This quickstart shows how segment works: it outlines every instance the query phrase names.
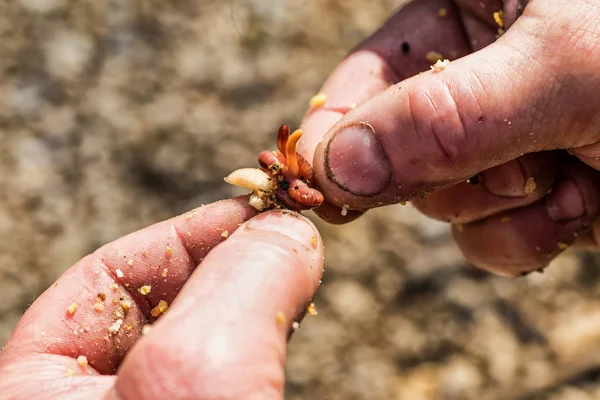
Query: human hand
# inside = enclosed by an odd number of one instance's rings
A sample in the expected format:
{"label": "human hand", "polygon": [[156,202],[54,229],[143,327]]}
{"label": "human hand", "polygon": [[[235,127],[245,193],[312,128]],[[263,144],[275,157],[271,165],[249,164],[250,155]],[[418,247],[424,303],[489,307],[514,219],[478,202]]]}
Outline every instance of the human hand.
{"label": "human hand", "polygon": [[[522,0],[456,0],[457,7],[451,0],[421,0],[410,3],[356,49],[333,72],[322,89],[327,99],[323,107],[310,110],[303,123],[305,134],[299,151],[313,162],[318,183],[330,204],[351,210],[342,218],[339,208],[324,207],[318,212],[327,220],[340,223],[354,219],[368,209],[410,200],[427,216],[453,223],[453,236],[467,259],[475,265],[501,274],[518,275],[541,268],[572,243],[597,245],[594,234],[600,232],[600,224],[594,224],[600,208],[600,75],[600,4],[595,1],[579,0],[566,3],[549,0],[533,0],[523,8]],[[427,55],[431,50],[456,60],[440,71],[431,71]],[[506,33],[494,42],[498,28],[493,12],[503,9]],[[475,185],[465,182],[476,175],[480,183]]]}
{"label": "human hand", "polygon": [[[236,399],[281,399],[283,394],[286,341],[293,329],[293,322],[302,318],[319,285],[323,264],[323,247],[319,234],[311,223],[300,215],[284,212],[269,212],[259,215],[247,205],[248,197],[243,197],[212,204],[129,235],[105,246],[75,264],[32,304],[20,321],[6,347],[0,355],[0,391],[2,399]],[[143,326],[156,320],[153,314],[160,317],[149,332],[142,336]],[[161,317],[161,300],[168,302],[168,311]],[[143,296],[139,290],[144,285],[152,286],[150,292]]]}

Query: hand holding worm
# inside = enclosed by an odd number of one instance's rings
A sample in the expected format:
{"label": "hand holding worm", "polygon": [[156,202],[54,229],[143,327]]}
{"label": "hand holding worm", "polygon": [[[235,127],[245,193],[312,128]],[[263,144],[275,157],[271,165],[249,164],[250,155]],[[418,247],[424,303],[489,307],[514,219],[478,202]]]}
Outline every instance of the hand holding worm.
{"label": "hand holding worm", "polygon": [[131,234],[105,246],[75,264],[32,304],[19,323],[0,357],[0,392],[2,399],[118,399],[122,400],[282,398],[286,341],[304,315],[318,287],[323,267],[323,247],[318,233],[311,223],[298,214],[272,211],[258,215],[248,204],[248,197],[241,197],[206,206]]}
{"label": "hand holding worm", "polygon": [[[600,199],[600,31],[600,3],[583,0],[564,2],[537,0],[526,3],[522,0],[419,0],[410,3],[349,55],[329,77],[315,106],[309,111],[303,123],[305,134],[299,150],[314,165],[316,182],[328,202],[316,211],[329,221],[343,224],[372,208],[409,201],[428,216],[454,224],[453,235],[468,261],[479,267],[512,277],[543,268],[557,255],[573,244],[598,246]],[[429,67],[440,57],[451,62],[440,61]],[[339,211],[349,209],[345,218]]]}

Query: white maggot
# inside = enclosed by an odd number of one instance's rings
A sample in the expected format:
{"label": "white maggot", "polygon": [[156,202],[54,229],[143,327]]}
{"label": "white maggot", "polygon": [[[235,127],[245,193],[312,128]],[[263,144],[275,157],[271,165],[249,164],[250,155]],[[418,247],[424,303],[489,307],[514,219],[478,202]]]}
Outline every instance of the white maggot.
{"label": "white maggot", "polygon": [[254,191],[258,190],[266,192],[271,192],[277,189],[277,185],[268,174],[261,170],[256,168],[242,168],[233,172],[224,179],[227,183]]}

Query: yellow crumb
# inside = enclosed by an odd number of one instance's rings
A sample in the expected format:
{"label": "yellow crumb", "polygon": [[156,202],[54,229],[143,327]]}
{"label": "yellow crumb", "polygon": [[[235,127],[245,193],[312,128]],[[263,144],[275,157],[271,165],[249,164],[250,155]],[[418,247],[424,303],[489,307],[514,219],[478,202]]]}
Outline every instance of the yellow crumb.
{"label": "yellow crumb", "polygon": [[116,269],[115,272],[117,277],[119,278],[123,278],[124,276],[124,275],[121,269]]}
{"label": "yellow crumb", "polygon": [[507,223],[512,221],[512,218],[509,216],[504,216],[501,218],[501,222],[503,223]]}
{"label": "yellow crumb", "polygon": [[278,311],[280,312],[277,312],[277,322],[281,324],[284,324],[286,322],[286,318],[284,313],[282,311]]}
{"label": "yellow crumb", "polygon": [[440,58],[435,64],[431,66],[431,69],[435,72],[440,72],[446,69],[450,62],[448,59],[441,60]]}
{"label": "yellow crumb", "polygon": [[133,325],[130,323],[126,325],[125,328],[127,332],[129,332],[133,329]]}
{"label": "yellow crumb", "polygon": [[455,225],[458,232],[463,232],[464,230],[464,225],[460,223]]}
{"label": "yellow crumb", "polygon": [[221,233],[221,237],[226,238],[228,238],[229,234],[230,233],[226,230],[225,230]]}
{"label": "yellow crumb", "polygon": [[313,248],[317,248],[318,246],[318,240],[316,236],[312,236],[311,239],[311,243],[313,247]]}
{"label": "yellow crumb", "polygon": [[96,312],[102,312],[104,308],[104,304],[100,303],[101,302],[96,302],[93,307]]}
{"label": "yellow crumb", "polygon": [[151,290],[151,286],[149,285],[144,285],[139,288],[139,293],[143,295],[145,295],[149,294]]}
{"label": "yellow crumb", "polygon": [[96,302],[104,302],[106,299],[106,294],[102,292],[98,293],[96,298]]}
{"label": "yellow crumb", "polygon": [[447,9],[445,8],[440,8],[437,13],[437,16],[441,18],[443,18],[447,16]]}
{"label": "yellow crumb", "polygon": [[151,310],[151,314],[153,317],[157,317],[165,312],[168,308],[168,303],[164,300],[160,300],[158,305]]}
{"label": "yellow crumb", "polygon": [[111,287],[111,288],[113,291],[117,291],[119,286],[117,283],[114,283]]}
{"label": "yellow crumb", "polygon": [[134,261],[135,260],[131,259],[127,261],[127,265],[130,267],[132,267],[134,263]]}
{"label": "yellow crumb", "polygon": [[168,261],[171,258],[173,250],[168,246],[167,246],[165,250],[165,257]]}
{"label": "yellow crumb", "polygon": [[166,277],[168,273],[168,268],[164,268],[166,269],[163,269],[162,274],[163,277]]}
{"label": "yellow crumb", "polygon": [[73,315],[75,312],[77,308],[78,304],[76,303],[71,303],[67,309],[67,312],[71,315]]}
{"label": "yellow crumb", "polygon": [[75,371],[69,367],[68,366],[65,374],[65,376],[71,377],[69,376],[73,376],[75,375]]}
{"label": "yellow crumb", "polygon": [[118,333],[123,322],[123,320],[121,319],[117,319],[108,329],[109,333],[113,334],[113,335]]}
{"label": "yellow crumb", "polygon": [[324,93],[318,93],[309,100],[309,104],[311,108],[317,108],[321,107],[326,103],[327,97]]}
{"label": "yellow crumb", "polygon": [[318,312],[314,303],[312,303],[308,306],[307,311],[307,313],[312,316],[317,316],[318,314]]}
{"label": "yellow crumb", "polygon": [[533,177],[529,177],[531,178],[528,178],[525,184],[524,192],[527,194],[531,193],[535,191],[537,186],[534,178]]}
{"label": "yellow crumb", "polygon": [[497,12],[494,12],[493,16],[495,21],[500,28],[504,28],[505,26],[504,18],[504,14],[503,10],[501,10]]}
{"label": "yellow crumb", "polygon": [[569,246],[569,244],[561,242],[558,242],[558,248],[562,250],[564,250],[568,248]]}
{"label": "yellow crumb", "polygon": [[117,318],[123,318],[124,316],[124,310],[121,308],[117,308],[114,313]]}
{"label": "yellow crumb", "polygon": [[444,59],[443,55],[440,53],[436,51],[431,51],[426,54],[425,58],[432,64]]}
{"label": "yellow crumb", "polygon": [[77,357],[77,362],[79,366],[83,367],[88,365],[88,361],[86,356],[81,355]]}
{"label": "yellow crumb", "polygon": [[132,302],[131,304],[131,300],[127,299],[124,299],[120,300],[120,306],[126,311],[127,311],[131,308]]}
{"label": "yellow crumb", "polygon": [[399,203],[401,204],[399,205],[406,206],[407,202],[403,201]]}
{"label": "yellow crumb", "polygon": [[348,106],[349,110],[350,108],[351,110],[356,108],[357,107],[357,103],[355,102],[351,103]]}
{"label": "yellow crumb", "polygon": [[118,304],[119,303],[119,299],[117,298],[113,298],[112,302],[115,304]]}

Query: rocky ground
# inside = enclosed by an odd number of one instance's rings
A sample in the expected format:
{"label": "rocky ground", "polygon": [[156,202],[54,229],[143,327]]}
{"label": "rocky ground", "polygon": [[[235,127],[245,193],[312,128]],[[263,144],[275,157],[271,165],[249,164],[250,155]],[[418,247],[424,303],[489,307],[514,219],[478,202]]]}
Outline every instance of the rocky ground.
{"label": "rocky ground", "polygon": [[[70,264],[103,244],[136,229],[237,192],[221,178],[237,167],[254,165],[258,151],[273,147],[273,136],[280,123],[298,124],[311,96],[345,53],[384,21],[403,0],[327,0],[307,2],[284,0],[121,1],[18,0],[0,3],[0,249],[0,345],[5,342],[23,310]],[[547,272],[516,280],[490,276],[467,266],[451,242],[445,225],[424,219],[409,207],[398,206],[375,211],[345,227],[330,227],[318,221],[326,244],[326,273],[316,303],[320,314],[307,320],[292,340],[288,362],[288,399],[413,399],[565,399],[572,400],[600,398],[600,386],[594,382],[600,373],[600,294],[598,257],[587,254],[565,254]]]}

